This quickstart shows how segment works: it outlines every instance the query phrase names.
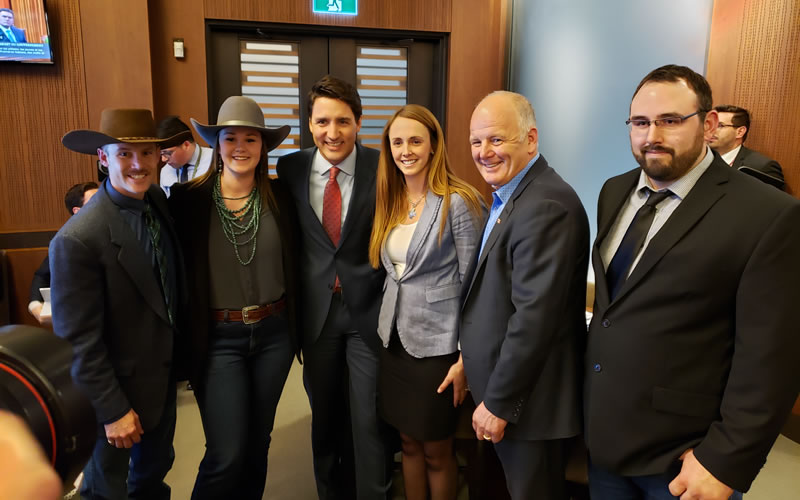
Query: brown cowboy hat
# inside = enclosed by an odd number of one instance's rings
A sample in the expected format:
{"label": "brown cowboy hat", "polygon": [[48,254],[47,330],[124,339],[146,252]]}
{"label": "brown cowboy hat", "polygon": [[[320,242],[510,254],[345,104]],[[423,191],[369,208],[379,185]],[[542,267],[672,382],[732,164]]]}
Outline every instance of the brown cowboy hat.
{"label": "brown cowboy hat", "polygon": [[286,125],[276,128],[269,128],[265,126],[264,115],[263,111],[256,101],[250,98],[241,96],[231,96],[226,99],[220,108],[216,125],[204,125],[192,118],[191,122],[200,136],[212,147],[216,144],[219,131],[227,127],[238,126],[255,128],[262,134],[263,140],[269,152],[279,146],[288,135],[291,129]]}
{"label": "brown cowboy hat", "polygon": [[102,110],[99,132],[85,129],[70,131],[62,137],[62,144],[69,149],[76,152],[86,154],[97,154],[97,149],[108,144],[121,143],[154,143],[159,144],[172,138],[158,138],[156,131],[156,125],[150,110],[144,109],[109,109]]}

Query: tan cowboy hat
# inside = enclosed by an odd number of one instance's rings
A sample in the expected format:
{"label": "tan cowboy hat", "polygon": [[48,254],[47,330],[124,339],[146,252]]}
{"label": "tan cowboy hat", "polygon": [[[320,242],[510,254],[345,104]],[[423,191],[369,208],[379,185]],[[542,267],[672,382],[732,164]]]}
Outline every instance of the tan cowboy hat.
{"label": "tan cowboy hat", "polygon": [[104,109],[101,114],[100,131],[86,130],[78,130],[70,131],[62,137],[62,144],[69,149],[76,152],[86,154],[97,154],[97,149],[108,144],[119,143],[161,143],[172,138],[158,138],[156,131],[156,126],[151,111],[147,109]]}
{"label": "tan cowboy hat", "polygon": [[269,128],[265,126],[264,115],[263,111],[256,101],[250,98],[241,96],[231,96],[226,99],[220,108],[216,125],[204,125],[192,118],[191,122],[200,136],[212,147],[216,145],[218,132],[224,128],[235,126],[250,127],[259,130],[268,151],[275,149],[288,135],[291,129],[286,125],[276,128]]}

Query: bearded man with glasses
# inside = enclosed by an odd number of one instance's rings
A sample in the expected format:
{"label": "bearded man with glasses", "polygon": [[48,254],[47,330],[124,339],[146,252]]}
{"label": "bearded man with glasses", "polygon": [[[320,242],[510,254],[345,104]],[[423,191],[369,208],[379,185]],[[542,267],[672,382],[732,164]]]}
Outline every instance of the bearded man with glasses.
{"label": "bearded man with glasses", "polygon": [[596,295],[585,360],[584,423],[590,461],[589,480],[593,500],[693,498],[714,499],[742,498],[763,465],[800,389],[800,336],[796,335],[795,312],[800,296],[796,281],[800,271],[800,202],[729,167],[705,144],[719,122],[707,80],[687,67],[667,65],[650,72],[637,87],[630,106],[630,144],[639,167],[605,182],[598,203],[598,235],[593,249]]}

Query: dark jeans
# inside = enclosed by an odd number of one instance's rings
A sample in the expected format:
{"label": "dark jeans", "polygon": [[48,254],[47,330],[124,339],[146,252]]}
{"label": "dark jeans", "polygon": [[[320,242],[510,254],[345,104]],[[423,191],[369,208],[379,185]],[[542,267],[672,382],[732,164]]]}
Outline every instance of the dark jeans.
{"label": "dark jeans", "polygon": [[[673,500],[677,498],[670,494],[668,485],[677,475],[680,471],[679,465],[669,472],[662,474],[639,476],[621,476],[594,465],[589,462],[589,481],[590,493],[592,500]],[[742,493],[734,491],[729,500],[742,500]]]}
{"label": "dark jeans", "polygon": [[124,499],[165,500],[170,498],[170,488],[163,480],[172,466],[174,459],[173,441],[176,418],[176,393],[175,384],[171,383],[167,389],[168,393],[161,419],[155,428],[145,430],[141,442],[128,449],[114,447],[107,442],[104,426],[99,426],[97,439],[92,455],[83,472],[84,476],[80,493],[82,500],[120,500]]}
{"label": "dark jeans", "polygon": [[268,453],[277,405],[292,363],[293,353],[286,318],[279,314],[249,325],[239,322],[217,323],[211,332],[208,367],[202,386],[195,388],[206,439],[206,452],[200,466],[191,499],[261,499],[266,481]]}

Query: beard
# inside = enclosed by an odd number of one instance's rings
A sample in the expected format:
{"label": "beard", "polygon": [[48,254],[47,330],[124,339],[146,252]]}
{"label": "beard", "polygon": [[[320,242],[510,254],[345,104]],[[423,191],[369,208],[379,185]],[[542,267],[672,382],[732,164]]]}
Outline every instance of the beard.
{"label": "beard", "polygon": [[[661,182],[667,182],[677,180],[687,173],[695,164],[707,145],[701,132],[696,137],[694,142],[690,148],[684,153],[676,155],[674,149],[658,145],[647,145],[638,151],[632,149],[635,159],[650,179]],[[647,159],[646,154],[649,151],[655,151],[667,153],[671,158],[654,159],[656,158]]]}

